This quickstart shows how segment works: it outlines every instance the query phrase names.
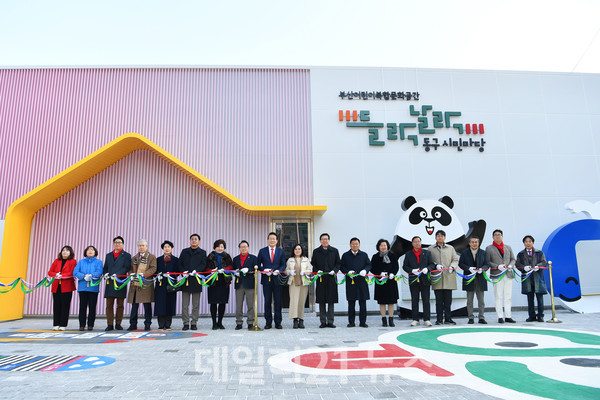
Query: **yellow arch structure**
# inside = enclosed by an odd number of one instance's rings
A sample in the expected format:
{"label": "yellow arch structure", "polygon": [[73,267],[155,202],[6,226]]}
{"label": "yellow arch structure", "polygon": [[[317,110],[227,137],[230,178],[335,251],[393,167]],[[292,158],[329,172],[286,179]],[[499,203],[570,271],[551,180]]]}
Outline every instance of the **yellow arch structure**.
{"label": "yellow arch structure", "polygon": [[[256,206],[248,205],[143,136],[135,133],[128,133],[117,138],[65,170],[34,189],[11,204],[6,213],[0,265],[0,276],[5,283],[9,283],[18,278],[26,278],[28,262],[32,220],[36,212],[134,151],[139,150],[149,150],[235,207],[250,215],[289,216],[304,216],[321,215],[327,210],[327,206]],[[0,321],[23,318],[24,294],[16,288],[9,293],[0,295]],[[17,256],[9,257],[9,253]]]}

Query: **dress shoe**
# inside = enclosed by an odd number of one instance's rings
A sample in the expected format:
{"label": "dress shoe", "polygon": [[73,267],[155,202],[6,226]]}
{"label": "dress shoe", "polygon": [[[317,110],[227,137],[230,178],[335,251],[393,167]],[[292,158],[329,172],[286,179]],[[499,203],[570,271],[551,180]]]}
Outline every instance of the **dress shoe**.
{"label": "dress shoe", "polygon": [[349,323],[348,322],[347,327],[355,327],[355,323]]}
{"label": "dress shoe", "polygon": [[249,324],[248,326],[248,330],[252,330],[254,327],[254,325],[253,324]]}
{"label": "dress shoe", "polygon": [[445,324],[452,325],[456,325],[456,323],[451,319],[447,319],[446,321],[445,319]]}
{"label": "dress shoe", "polygon": [[503,324],[505,322],[503,318],[498,318],[498,323]]}
{"label": "dress shoe", "polygon": [[123,325],[117,324],[115,326],[116,331],[117,330],[124,330],[122,326]]}
{"label": "dress shoe", "polygon": [[332,323],[328,323],[327,326],[329,328],[337,328],[335,327],[337,326]]}
{"label": "dress shoe", "polygon": [[169,326],[165,326],[164,330],[169,331],[171,331],[171,327]]}
{"label": "dress shoe", "polygon": [[432,323],[428,320],[426,321],[424,321],[424,325],[428,327],[431,327],[432,325]]}
{"label": "dress shoe", "polygon": [[144,330],[145,331],[149,331],[151,330],[151,326],[149,325],[145,325]]}
{"label": "dress shoe", "polygon": [[535,317],[530,317],[526,319],[526,322],[534,322],[538,319]]}
{"label": "dress shoe", "polygon": [[298,318],[294,318],[293,321],[293,329],[298,329],[299,325]]}
{"label": "dress shoe", "polygon": [[327,326],[327,324],[325,323],[321,323],[319,327],[320,328],[326,328]]}
{"label": "dress shoe", "polygon": [[303,319],[299,319],[298,326],[299,329],[305,329],[304,321]]}
{"label": "dress shoe", "polygon": [[484,319],[479,319],[479,324],[487,324],[487,321]]}
{"label": "dress shoe", "polygon": [[544,322],[544,321],[543,317],[537,317],[537,322]]}
{"label": "dress shoe", "polygon": [[113,331],[114,329],[113,325],[108,325],[105,329],[105,331]]}
{"label": "dress shoe", "polygon": [[435,325],[443,325],[443,321],[436,320]]}
{"label": "dress shoe", "polygon": [[219,329],[223,330],[226,329],[222,324],[223,323],[218,323],[217,325]]}
{"label": "dress shoe", "polygon": [[419,325],[419,321],[415,320],[413,320],[410,324],[411,327],[414,327]]}
{"label": "dress shoe", "polygon": [[198,330],[197,325],[191,325],[191,330],[195,330],[194,331]]}
{"label": "dress shoe", "polygon": [[212,326],[212,330],[218,330],[219,329],[217,324],[213,324]]}
{"label": "dress shoe", "polygon": [[272,328],[272,324],[266,324],[264,328],[265,329],[271,329]]}
{"label": "dress shoe", "polygon": [[137,326],[133,325],[130,325],[127,330],[128,331],[133,331],[137,330]]}
{"label": "dress shoe", "polygon": [[474,324],[474,319],[469,319],[468,322],[468,324]]}
{"label": "dress shoe", "polygon": [[368,325],[365,323],[361,323],[360,322],[359,327],[368,328]]}
{"label": "dress shoe", "polygon": [[88,328],[88,331],[92,331],[94,327],[92,326],[88,326],[87,330]]}
{"label": "dress shoe", "polygon": [[81,327],[80,326],[79,331],[84,331],[85,329],[85,327]]}
{"label": "dress shoe", "polygon": [[282,325],[281,324],[277,324],[276,322],[275,327],[277,329],[282,329]]}
{"label": "dress shoe", "polygon": [[516,323],[516,321],[511,318],[505,318],[505,322],[510,323]]}
{"label": "dress shoe", "polygon": [[243,324],[237,324],[235,328],[235,330],[241,330],[243,326],[241,325]]}
{"label": "dress shoe", "polygon": [[189,330],[189,325],[185,324],[185,326],[184,324],[182,330],[185,331]]}

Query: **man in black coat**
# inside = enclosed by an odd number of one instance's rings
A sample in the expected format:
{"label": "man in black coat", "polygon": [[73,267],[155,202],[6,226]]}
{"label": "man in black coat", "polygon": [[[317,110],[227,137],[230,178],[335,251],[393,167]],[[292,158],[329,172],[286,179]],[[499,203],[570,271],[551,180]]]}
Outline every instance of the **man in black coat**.
{"label": "man in black coat", "polygon": [[251,330],[255,322],[254,318],[255,286],[255,268],[258,264],[257,257],[249,253],[249,244],[246,240],[242,240],[239,245],[240,255],[233,258],[233,265],[235,272],[236,312],[236,330],[242,329],[243,321],[243,311],[244,297],[246,298],[247,312],[247,317],[248,329]]}
{"label": "man in black coat", "polygon": [[[370,300],[369,288],[365,278],[371,267],[370,260],[367,254],[360,250],[360,240],[354,236],[350,241],[350,250],[343,254],[341,260],[341,266],[340,270],[347,275],[346,279],[346,295],[348,303],[348,327],[355,327],[355,312],[356,301],[359,301],[359,327],[369,327],[366,323],[367,312],[366,305],[366,300]],[[358,273],[360,275],[352,278],[348,275],[353,275]]]}
{"label": "man in black coat", "polygon": [[190,330],[190,316],[189,311],[190,297],[192,302],[191,329],[197,331],[197,321],[199,317],[199,310],[200,298],[202,290],[202,285],[197,281],[202,278],[189,275],[191,273],[200,273],[206,271],[207,252],[199,247],[200,243],[200,236],[195,233],[190,236],[190,247],[182,250],[179,259],[179,269],[187,279],[186,283],[182,285],[182,312],[183,330]]}
{"label": "man in black coat", "polygon": [[[474,324],[474,314],[473,309],[474,295],[476,295],[478,304],[478,318],[480,324],[487,324],[484,317],[484,310],[485,306],[484,299],[484,292],[487,291],[487,282],[482,272],[489,269],[489,263],[487,257],[486,251],[480,248],[480,239],[476,236],[472,236],[469,241],[469,247],[461,252],[459,262],[459,267],[463,270],[464,274],[468,279],[463,278],[462,287],[467,293],[467,300],[468,324]],[[471,282],[468,281],[473,278]]]}
{"label": "man in black coat", "polygon": [[[131,267],[131,255],[123,250],[124,240],[120,235],[113,239],[113,246],[114,250],[106,255],[103,270],[106,280],[106,284],[104,297],[106,298],[106,308],[107,326],[105,331],[111,331],[116,328],[118,330],[123,330],[121,324],[124,312],[124,302],[127,292],[127,285],[125,285],[119,290],[115,290],[115,283],[113,275],[119,276],[119,279],[124,280],[128,274]],[[114,305],[115,299],[117,303],[116,318],[114,311]],[[112,324],[116,321],[116,326]]]}
{"label": "man in black coat", "polygon": [[412,240],[413,249],[405,254],[403,265],[403,270],[408,273],[409,285],[411,296],[412,321],[410,326],[417,326],[419,323],[419,296],[423,303],[423,315],[424,325],[429,327],[433,325],[430,321],[430,298],[431,286],[428,274],[435,266],[431,253],[427,250],[422,248],[420,236],[414,236]]}
{"label": "man in black coat", "polygon": [[320,237],[321,246],[314,250],[312,256],[311,263],[314,272],[324,274],[317,279],[316,288],[316,301],[319,305],[320,322],[321,322],[320,328],[330,327],[335,329],[334,320],[334,304],[338,302],[337,284],[334,275],[339,271],[340,263],[340,257],[337,249],[329,245],[330,237],[328,233],[322,233]]}

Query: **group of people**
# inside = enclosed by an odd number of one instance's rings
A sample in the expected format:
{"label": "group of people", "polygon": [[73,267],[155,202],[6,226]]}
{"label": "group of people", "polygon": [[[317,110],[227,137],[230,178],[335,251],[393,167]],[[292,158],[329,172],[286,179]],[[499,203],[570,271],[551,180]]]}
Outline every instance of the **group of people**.
{"label": "group of people", "polygon": [[[250,253],[250,244],[244,239],[238,244],[239,254],[232,258],[226,251],[226,243],[221,238],[213,243],[213,251],[209,253],[200,248],[200,236],[194,233],[190,237],[190,246],[182,250],[178,258],[173,255],[174,244],[167,240],[160,245],[164,255],[157,257],[149,252],[147,240],[142,239],[137,242],[138,252],[133,256],[123,250],[124,240],[120,235],[113,239],[113,250],[105,256],[104,264],[97,258],[98,252],[94,246],[86,247],[83,260],[76,262],[71,246],[64,246],[47,274],[53,278],[54,330],[65,330],[68,323],[69,310],[76,279],[79,298],[79,327],[80,331],[94,329],[97,301],[101,280],[105,280],[107,331],[122,330],[125,297],[131,306],[128,330],[137,330],[139,305],[144,304],[144,330],[150,330],[153,316],[152,302],[160,330],[170,330],[176,310],[177,291],[182,291],[182,330],[197,330],[201,295],[204,284],[197,274],[214,274],[207,289],[207,297],[212,319],[212,330],[225,329],[222,323],[232,281],[236,292],[236,331],[243,328],[244,306],[246,302],[246,322],[249,330],[257,323],[254,317],[255,274],[259,272],[264,300],[264,329],[282,329],[282,288],[288,284],[290,301],[288,318],[292,320],[294,329],[304,329],[304,308],[310,283],[316,282],[316,302],[319,306],[320,328],[334,328],[334,304],[338,303],[337,272],[345,274],[346,295],[348,304],[348,327],[356,327],[356,302],[359,309],[358,322],[360,327],[368,327],[366,301],[370,299],[367,274],[381,279],[374,289],[374,297],[379,305],[383,326],[394,326],[394,308],[399,298],[398,284],[394,278],[399,274],[399,258],[390,251],[390,243],[384,239],[377,241],[375,254],[370,258],[360,247],[360,240],[354,236],[350,241],[350,249],[340,256],[337,249],[329,245],[330,236],[326,233],[321,234],[319,247],[314,250],[310,260],[302,244],[294,244],[288,257],[279,246],[277,234],[272,232],[267,235],[267,246],[260,249],[257,256]],[[412,238],[413,249],[404,256],[403,269],[408,274],[412,303],[412,327],[419,324],[419,297],[423,303],[423,318],[425,326],[430,326],[430,286],[435,291],[437,324],[455,324],[451,317],[452,290],[457,288],[455,271],[458,267],[464,272],[463,289],[467,291],[467,306],[470,324],[474,323],[473,300],[478,297],[478,322],[485,325],[483,292],[487,290],[487,283],[482,273],[488,270],[494,286],[498,323],[515,322],[511,317],[511,292],[515,266],[529,277],[522,282],[522,292],[528,295],[529,321],[543,321],[543,296],[546,292],[545,279],[539,268],[547,266],[544,254],[533,247],[534,239],[528,235],[523,240],[525,247],[515,258],[511,248],[503,243],[501,230],[493,232],[494,242],[483,251],[478,237],[470,237],[469,247],[458,256],[452,246],[445,243],[445,232],[436,232],[436,244],[424,250],[419,237]],[[184,276],[186,284],[178,285],[164,283],[162,278],[168,275],[176,282]],[[128,287],[119,277],[134,276]],[[537,315],[534,306],[534,296],[538,303]]]}
{"label": "group of people", "polygon": [[[494,287],[495,305],[498,323],[515,323],[511,316],[512,298],[512,283],[515,277],[515,269],[519,270],[523,277],[521,284],[521,293],[527,295],[529,316],[527,322],[544,322],[544,310],[543,295],[547,293],[543,270],[547,265],[544,253],[540,250],[534,248],[534,239],[530,234],[522,238],[525,248],[515,256],[511,248],[503,242],[503,232],[497,228],[493,233],[493,242],[485,250],[480,248],[480,238],[473,236],[469,238],[469,247],[461,252],[459,257],[453,247],[445,242],[445,232],[440,230],[435,233],[436,243],[427,249],[421,248],[421,237],[415,236],[412,240],[413,249],[406,254],[402,268],[409,274],[409,283],[412,305],[412,319],[411,326],[419,326],[419,296],[423,303],[423,318],[425,326],[432,326],[430,319],[430,287],[434,289],[436,306],[436,325],[448,324],[452,325],[456,324],[451,317],[452,290],[457,290],[456,270],[462,271],[462,288],[467,294],[467,302],[468,324],[474,324],[474,297],[477,297],[478,309],[478,323],[487,324],[484,314],[484,293],[487,289],[487,281],[483,273],[487,273]],[[537,300],[537,314],[535,308],[534,299]]]}

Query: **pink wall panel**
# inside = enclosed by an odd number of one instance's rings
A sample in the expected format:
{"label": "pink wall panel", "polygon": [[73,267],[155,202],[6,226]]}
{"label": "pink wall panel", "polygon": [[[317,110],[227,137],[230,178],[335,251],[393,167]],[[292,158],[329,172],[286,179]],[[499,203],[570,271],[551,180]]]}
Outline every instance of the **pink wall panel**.
{"label": "pink wall panel", "polygon": [[[0,192],[0,220],[13,201],[122,134],[132,132],[141,134],[242,200],[252,205],[285,205],[312,204],[310,144],[309,70],[290,69],[98,68],[93,69],[0,69]],[[232,254],[236,254],[238,240],[249,239],[254,253],[265,244],[269,226],[269,218],[250,217],[233,208],[151,153],[138,150],[38,212],[33,223],[28,280],[35,283],[42,278],[62,245],[71,244],[79,257],[87,244],[95,244],[103,257],[112,248],[111,239],[118,234],[125,237],[127,251],[134,252],[136,239],[148,238],[151,251],[160,256],[160,244],[165,238],[175,241],[177,254],[189,244],[188,236],[197,231],[203,238],[202,247],[209,251],[215,238],[225,238]],[[25,314],[51,314],[50,291],[44,288],[26,296]],[[103,314],[104,304],[102,300],[97,309]],[[72,304],[72,313],[77,310],[77,300]],[[208,312],[205,299],[201,311]],[[234,312],[231,301],[227,312]]]}

